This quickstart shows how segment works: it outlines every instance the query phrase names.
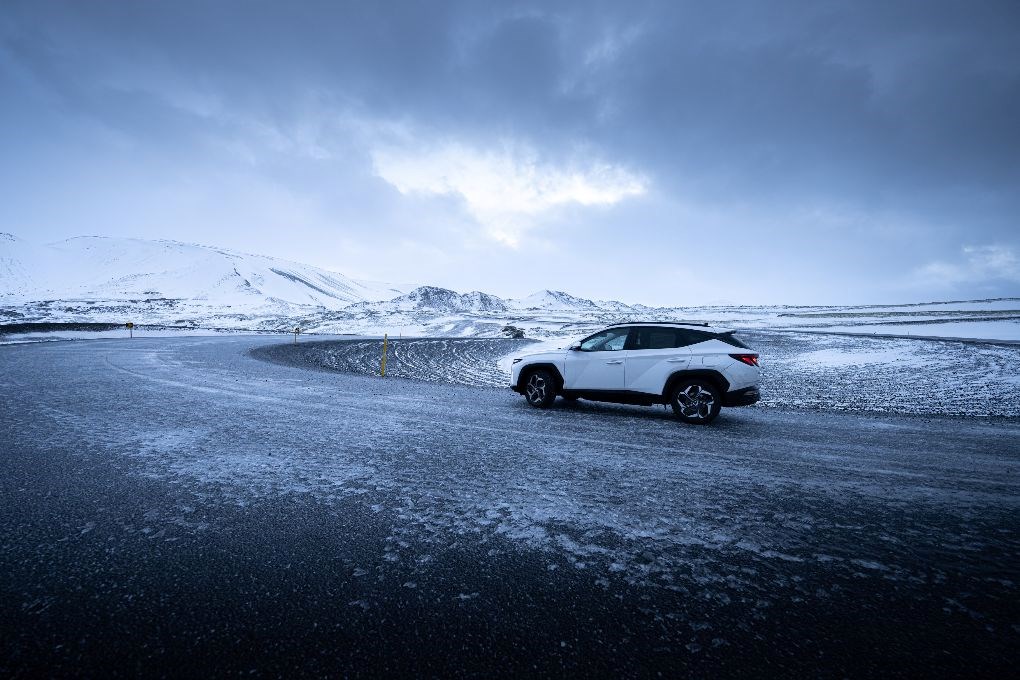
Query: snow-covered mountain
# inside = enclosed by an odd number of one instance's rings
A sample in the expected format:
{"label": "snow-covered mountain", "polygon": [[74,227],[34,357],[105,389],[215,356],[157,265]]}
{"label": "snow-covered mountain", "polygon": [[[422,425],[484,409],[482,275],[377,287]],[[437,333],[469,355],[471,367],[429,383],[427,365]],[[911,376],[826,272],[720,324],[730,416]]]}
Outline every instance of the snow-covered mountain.
{"label": "snow-covered mountain", "polygon": [[480,291],[461,293],[434,286],[393,285],[355,280],[338,273],[290,261],[214,247],[170,241],[84,236],[38,247],[6,233],[0,237],[0,318],[23,322],[76,322],[137,323],[263,329],[289,328],[296,324],[311,330],[342,332],[373,332],[390,328],[406,328],[418,333],[497,334],[504,324],[530,322],[556,328],[582,319],[591,322],[634,310],[620,302],[598,303],[563,292],[544,290],[519,300],[508,300]]}
{"label": "snow-covered mountain", "polygon": [[828,332],[989,338],[1020,341],[1020,298],[990,300],[871,306],[759,306],[725,305],[665,308],[581,298],[562,291],[542,290],[522,299],[505,299],[483,292],[462,293],[433,286],[396,285],[355,280],[341,274],[286,260],[196,244],[124,238],[81,237],[39,246],[0,232],[0,323],[85,322],[263,330],[281,330],[299,326],[307,331],[329,333],[496,336],[506,324],[524,328],[528,337],[577,335],[609,323],[624,321],[675,320],[702,321],[733,328],[793,328]]}
{"label": "snow-covered mountain", "polygon": [[370,305],[379,310],[401,312],[420,311],[436,313],[477,312],[504,312],[507,308],[506,302],[497,296],[475,291],[463,295],[448,289],[432,286],[421,286],[406,294],[386,302]]}
{"label": "snow-covered mountain", "polygon": [[0,236],[0,299],[25,301],[91,299],[112,301],[152,298],[204,301],[223,306],[246,308],[263,306],[267,302],[338,309],[355,302],[390,299],[407,289],[383,284],[354,280],[340,274],[281,259],[174,241],[97,237],[79,237],[43,246],[33,246],[9,234]]}
{"label": "snow-covered mountain", "polygon": [[32,267],[39,258],[34,254],[35,249],[11,234],[0,232],[0,300],[17,297],[33,290],[36,286],[35,282],[38,271],[33,274]]}
{"label": "snow-covered mountain", "polygon": [[[596,311],[601,307],[591,300],[577,297],[561,291],[542,290],[522,299],[513,301],[514,308],[522,310],[565,311]],[[623,303],[612,303],[617,306]]]}

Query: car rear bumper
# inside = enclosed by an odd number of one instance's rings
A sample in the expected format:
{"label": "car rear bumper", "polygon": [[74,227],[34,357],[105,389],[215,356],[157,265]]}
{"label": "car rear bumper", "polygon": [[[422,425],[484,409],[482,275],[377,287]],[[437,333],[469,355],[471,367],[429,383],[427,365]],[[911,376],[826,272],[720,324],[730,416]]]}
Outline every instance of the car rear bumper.
{"label": "car rear bumper", "polygon": [[757,386],[753,386],[728,392],[723,396],[722,405],[727,407],[744,406],[754,404],[760,400],[760,392]]}

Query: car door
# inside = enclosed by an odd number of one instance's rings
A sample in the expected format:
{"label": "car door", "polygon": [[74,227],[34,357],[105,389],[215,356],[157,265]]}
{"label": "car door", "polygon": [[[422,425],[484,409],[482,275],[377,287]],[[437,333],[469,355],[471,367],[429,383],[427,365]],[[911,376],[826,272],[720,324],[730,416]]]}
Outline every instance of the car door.
{"label": "car door", "polygon": [[569,351],[564,361],[564,388],[568,390],[585,390],[616,391],[624,389],[625,379],[625,360],[627,352],[625,348],[631,328],[615,328],[600,332],[581,341],[578,347]]}
{"label": "car door", "polygon": [[660,394],[669,376],[676,371],[688,368],[691,361],[691,352],[689,348],[680,346],[685,342],[675,328],[667,327],[636,327],[629,343],[625,364],[625,389],[638,392],[653,394]]}

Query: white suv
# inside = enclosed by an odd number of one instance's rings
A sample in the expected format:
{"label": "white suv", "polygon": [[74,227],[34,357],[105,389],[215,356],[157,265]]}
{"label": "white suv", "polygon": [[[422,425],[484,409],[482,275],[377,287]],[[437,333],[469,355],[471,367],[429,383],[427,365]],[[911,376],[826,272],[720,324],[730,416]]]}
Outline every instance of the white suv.
{"label": "white suv", "polygon": [[558,394],[571,402],[577,398],[644,405],[669,403],[680,420],[695,424],[709,423],[717,416],[721,407],[749,405],[760,400],[758,355],[734,336],[732,331],[709,327],[705,324],[665,323],[630,323],[611,326],[572,345],[567,349],[527,355],[513,360],[510,388],[524,395],[529,404],[538,408],[549,408]]}

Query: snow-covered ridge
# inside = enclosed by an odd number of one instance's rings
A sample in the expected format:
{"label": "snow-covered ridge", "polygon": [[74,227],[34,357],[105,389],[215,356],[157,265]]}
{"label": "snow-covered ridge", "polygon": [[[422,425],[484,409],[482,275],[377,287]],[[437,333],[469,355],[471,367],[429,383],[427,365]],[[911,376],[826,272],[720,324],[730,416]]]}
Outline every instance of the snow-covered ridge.
{"label": "snow-covered ridge", "polygon": [[875,335],[976,338],[1020,341],[1020,298],[864,306],[719,305],[659,308],[579,297],[563,291],[542,290],[521,299],[506,299],[480,291],[464,293],[434,286],[397,285],[355,280],[342,274],[283,259],[176,241],[88,236],[37,247],[8,233],[0,233],[0,323],[126,323],[227,329],[280,330],[298,326],[310,332],[442,336],[498,336],[507,324],[524,329],[528,338],[574,338],[606,324],[627,321],[700,321],[737,329],[788,329]]}
{"label": "snow-covered ridge", "polygon": [[520,300],[515,301],[515,307],[519,309],[548,310],[592,310],[600,308],[593,301],[577,297],[561,291],[542,290]]}
{"label": "snow-covered ridge", "polygon": [[380,310],[399,311],[408,312],[412,311],[451,312],[501,312],[507,309],[506,302],[498,297],[477,291],[461,294],[448,289],[432,286],[421,286],[404,295],[395,298],[387,302],[371,305]]}
{"label": "snow-covered ridge", "polygon": [[38,247],[6,233],[0,243],[0,320],[29,322],[125,322],[211,327],[271,329],[299,326],[318,331],[357,332],[407,328],[410,333],[469,335],[495,335],[507,323],[537,321],[554,327],[581,320],[589,322],[635,309],[618,301],[598,303],[563,292],[544,290],[520,300],[505,299],[482,291],[462,293],[434,286],[411,286],[359,281],[338,273],[291,261],[203,245],[173,241],[84,236]]}
{"label": "snow-covered ridge", "polygon": [[201,245],[170,241],[89,236],[74,238],[43,246],[34,246],[14,237],[0,241],[0,301],[82,300],[117,301],[161,298],[186,301],[205,301],[218,307],[249,309],[274,304],[320,307],[339,309],[355,302],[390,299],[405,290],[385,284],[354,280],[337,273],[291,261]]}

